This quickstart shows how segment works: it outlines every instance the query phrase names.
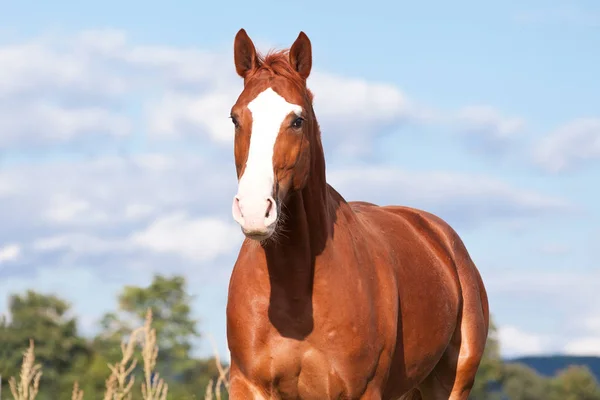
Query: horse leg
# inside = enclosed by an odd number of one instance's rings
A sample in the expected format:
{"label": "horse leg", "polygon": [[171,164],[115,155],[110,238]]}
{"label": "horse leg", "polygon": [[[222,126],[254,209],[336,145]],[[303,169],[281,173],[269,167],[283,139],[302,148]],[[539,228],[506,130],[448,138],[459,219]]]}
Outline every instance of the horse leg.
{"label": "horse leg", "polygon": [[422,383],[419,387],[423,400],[467,400],[473,385],[481,356],[479,351],[475,351],[471,350],[468,343],[463,343],[461,347],[450,346],[438,364],[431,373]]}
{"label": "horse leg", "polygon": [[[424,400],[467,400],[473,386],[478,368],[484,351],[488,328],[487,309],[482,310],[481,302],[472,305],[480,309],[464,307],[460,323],[446,351],[434,369],[419,387]],[[468,305],[467,298],[464,306]]]}
{"label": "horse leg", "polygon": [[265,400],[268,398],[248,381],[240,371],[235,363],[231,360],[230,369],[230,381],[228,397],[231,400]]}
{"label": "horse leg", "polygon": [[255,389],[251,386],[242,378],[238,377],[235,377],[230,380],[229,394],[228,398],[232,400],[262,400],[267,398],[262,395]]}

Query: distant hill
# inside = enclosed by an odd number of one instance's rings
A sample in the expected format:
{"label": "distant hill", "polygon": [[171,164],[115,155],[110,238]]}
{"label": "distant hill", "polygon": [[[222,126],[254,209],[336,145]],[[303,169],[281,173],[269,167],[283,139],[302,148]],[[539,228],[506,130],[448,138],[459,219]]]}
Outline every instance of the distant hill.
{"label": "distant hill", "polygon": [[506,362],[516,362],[524,364],[537,371],[541,375],[549,377],[554,375],[561,370],[571,365],[586,365],[600,382],[600,357],[588,356],[577,356],[553,355],[551,356],[534,356],[522,357],[506,360]]}

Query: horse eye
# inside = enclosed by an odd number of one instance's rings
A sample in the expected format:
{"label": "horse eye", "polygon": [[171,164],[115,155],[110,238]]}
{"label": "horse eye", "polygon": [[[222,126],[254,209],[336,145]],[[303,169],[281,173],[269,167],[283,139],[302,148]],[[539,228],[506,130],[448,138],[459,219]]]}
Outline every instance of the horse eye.
{"label": "horse eye", "polygon": [[231,119],[233,123],[236,128],[239,127],[239,124],[237,120],[234,116],[230,116]]}
{"label": "horse eye", "polygon": [[297,128],[296,129],[301,127],[304,120],[302,117],[298,117],[293,121],[292,126],[293,128]]}

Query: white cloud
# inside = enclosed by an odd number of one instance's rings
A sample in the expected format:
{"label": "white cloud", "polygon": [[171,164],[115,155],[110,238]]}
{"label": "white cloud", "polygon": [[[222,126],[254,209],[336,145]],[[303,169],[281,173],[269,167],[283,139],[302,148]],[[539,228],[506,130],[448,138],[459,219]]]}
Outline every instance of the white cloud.
{"label": "white cloud", "polygon": [[571,340],[564,348],[565,353],[573,355],[584,356],[600,356],[600,336],[594,336],[592,337],[587,337]]}
{"label": "white cloud", "polygon": [[[150,153],[131,157],[107,157],[77,161],[60,161],[18,165],[0,170],[0,182],[10,182],[11,195],[0,198],[0,215],[4,228],[0,233],[0,241],[17,241],[24,244],[24,254],[32,268],[41,268],[50,263],[48,259],[95,268],[108,264],[113,268],[136,268],[142,264],[153,265],[168,262],[176,269],[186,268],[188,262],[230,256],[235,253],[235,243],[241,234],[231,220],[230,207],[236,184],[235,171],[232,161],[187,153],[170,155]],[[440,173],[409,172],[387,167],[371,167],[333,170],[329,171],[329,181],[349,200],[366,200],[380,203],[417,205],[448,219],[452,225],[479,224],[488,221],[522,218],[550,212],[567,212],[569,206],[563,200],[512,187],[487,177]],[[176,257],[179,261],[167,261],[169,257]],[[14,269],[15,274],[23,269]]]}
{"label": "white cloud", "polygon": [[79,255],[93,255],[110,253],[114,253],[124,249],[126,245],[122,240],[116,240],[104,239],[87,234],[77,233],[64,234],[44,237],[34,240],[31,247],[34,251],[42,253],[57,251],[64,251],[67,253]]}
{"label": "white cloud", "polygon": [[486,176],[449,173],[445,172],[410,172],[387,166],[364,166],[331,171],[328,175],[330,181],[349,200],[364,200],[382,204],[401,204],[414,206],[438,213],[444,218],[448,218],[452,224],[472,224],[496,219],[506,223],[511,220],[525,219],[549,213],[569,213],[572,207],[566,200],[540,194],[529,190],[517,188]]}
{"label": "white cloud", "polygon": [[551,172],[559,172],[574,168],[584,163],[593,159],[600,159],[600,118],[581,118],[570,122],[560,127],[543,139],[534,150],[534,160],[542,167]]}
{"label": "white cloud", "polygon": [[583,324],[587,330],[588,329],[591,332],[593,332],[599,336],[600,336],[600,316],[596,315],[592,316],[589,316],[583,320]]}
{"label": "white cloud", "polygon": [[457,114],[456,119],[462,131],[469,134],[477,134],[486,136],[491,140],[503,141],[512,138],[524,128],[525,122],[523,118],[502,116],[498,110],[490,106],[468,106],[459,110]]}
{"label": "white cloud", "polygon": [[0,248],[0,265],[18,259],[21,253],[21,245],[14,243],[8,244]]}
{"label": "white cloud", "polygon": [[557,270],[547,270],[541,271],[536,269],[502,268],[489,277],[486,284],[491,290],[512,295],[520,293],[538,296],[543,295],[561,301],[565,299],[558,295],[572,292],[573,288],[577,289],[578,296],[569,296],[568,301],[577,305],[579,309],[593,306],[600,303],[592,301],[597,298],[597,283],[600,279],[600,272],[596,270],[580,270],[572,268]]}
{"label": "white cloud", "polygon": [[[78,143],[104,136],[119,141],[138,131],[156,140],[177,140],[195,138],[227,147],[231,144],[233,130],[227,114],[242,89],[242,81],[235,73],[230,49],[219,52],[209,52],[196,48],[174,47],[133,43],[123,31],[107,29],[86,31],[67,37],[41,36],[27,42],[0,46],[0,121],[0,148],[35,144]],[[456,127],[461,133],[472,133],[465,138],[467,144],[480,143],[490,148],[507,142],[522,128],[523,122],[520,118],[506,117],[490,106],[472,106],[445,114],[414,102],[397,86],[383,82],[372,82],[357,78],[337,75],[316,69],[312,73],[308,83],[315,96],[315,110],[324,134],[323,139],[327,150],[345,156],[370,155],[374,137],[407,124],[439,124]]]}
{"label": "white cloud", "polygon": [[508,356],[536,355],[544,353],[547,349],[548,344],[550,340],[548,336],[523,331],[517,327],[508,325],[498,327],[498,335],[502,353]]}
{"label": "white cloud", "polygon": [[[600,303],[597,284],[600,280],[600,272],[596,269],[582,269],[565,266],[559,270],[549,270],[547,265],[542,269],[524,266],[512,268],[498,268],[492,271],[488,270],[484,279],[490,300],[492,311],[501,328],[507,327],[504,333],[508,355],[513,356],[525,355],[533,352],[583,354],[597,354],[596,340],[600,335],[600,321],[597,316]],[[517,317],[521,322],[518,326],[512,322],[503,323]],[[519,332],[525,334],[520,345]],[[529,326],[524,333],[521,326]]]}
{"label": "white cloud", "polygon": [[184,212],[176,212],[163,215],[155,215],[153,219],[145,225],[134,231],[132,227],[130,232],[115,236],[107,235],[102,236],[92,231],[88,233],[71,233],[47,236],[34,240],[31,246],[32,250],[41,253],[46,253],[59,251],[67,255],[83,258],[100,255],[113,255],[125,257],[127,252],[145,252],[164,253],[177,256],[195,262],[206,262],[223,255],[230,255],[241,242],[242,236],[238,227],[232,223],[213,217],[192,218]]}
{"label": "white cloud", "polygon": [[148,250],[160,253],[173,253],[197,262],[207,261],[223,254],[229,254],[234,251],[235,247],[241,244],[241,233],[239,228],[233,224],[214,218],[204,218],[192,219],[184,213],[176,213],[163,216],[154,221],[144,230],[134,233],[130,239],[133,244]]}
{"label": "white cloud", "polygon": [[52,222],[63,223],[76,223],[80,220],[84,219],[88,222],[93,223],[99,222],[109,217],[100,212],[94,212],[87,201],[74,198],[71,195],[62,193],[58,193],[50,198],[48,208],[45,213],[45,217]]}
{"label": "white cloud", "polygon": [[[595,313],[583,318],[579,324],[576,324],[581,327],[581,328],[575,338],[569,340],[564,347],[564,352],[568,354],[583,356],[600,356],[600,317]],[[596,305],[600,306],[600,301],[598,301]]]}
{"label": "white cloud", "polygon": [[233,143],[233,135],[232,124],[228,117],[228,111],[234,103],[236,96],[236,92],[221,92],[216,90],[200,95],[195,95],[175,92],[167,93],[156,103],[148,106],[148,129],[150,134],[163,138],[180,138],[184,136],[197,136],[202,133],[214,141],[226,145]]}
{"label": "white cloud", "polygon": [[129,109],[132,103],[143,102],[158,90],[158,97],[168,87],[210,82],[213,77],[207,73],[213,70],[215,57],[193,49],[181,49],[157,46],[140,46],[129,43],[125,34],[115,30],[83,31],[78,35],[65,37],[41,36],[27,42],[0,46],[0,63],[3,67],[0,73],[0,147],[78,142],[87,137],[111,136],[118,139],[129,135],[136,126],[131,114],[126,116],[123,110]]}
{"label": "white cloud", "polygon": [[[40,95],[50,95],[67,93],[99,93],[105,95],[116,95],[124,93],[127,86],[126,80],[103,70],[104,65],[94,58],[90,48],[73,46],[73,42],[60,38],[46,36],[36,38],[28,42],[0,46],[0,63],[3,67],[0,72],[0,99],[11,96]],[[110,38],[104,34],[105,40]]]}
{"label": "white cloud", "polygon": [[7,147],[18,144],[43,144],[74,141],[83,136],[109,135],[116,137],[125,137],[131,133],[131,124],[127,118],[99,107],[85,107],[71,108],[47,102],[31,101],[26,102],[17,102],[10,104],[4,104],[0,100],[0,147]]}
{"label": "white cloud", "polygon": [[155,210],[153,206],[147,204],[137,203],[133,203],[126,206],[124,214],[124,217],[129,220],[134,220],[152,215]]}
{"label": "white cloud", "polygon": [[[90,135],[110,135],[118,139],[126,136],[136,129],[144,130],[157,139],[203,138],[228,146],[232,139],[232,127],[227,113],[244,86],[236,74],[230,52],[204,52],[199,49],[133,44],[124,33],[116,30],[83,31],[74,37],[39,37],[29,42],[0,47],[0,63],[5,67],[0,74],[0,127],[3,131],[0,147],[28,144],[68,143]],[[411,103],[395,85],[339,76],[315,70],[309,80],[309,86],[315,94],[315,107],[327,141],[332,141],[332,149],[355,153],[366,151],[373,135],[380,134],[384,128],[406,122],[428,120],[428,111]],[[140,104],[143,115],[125,115],[122,110],[130,107],[131,102]]]}

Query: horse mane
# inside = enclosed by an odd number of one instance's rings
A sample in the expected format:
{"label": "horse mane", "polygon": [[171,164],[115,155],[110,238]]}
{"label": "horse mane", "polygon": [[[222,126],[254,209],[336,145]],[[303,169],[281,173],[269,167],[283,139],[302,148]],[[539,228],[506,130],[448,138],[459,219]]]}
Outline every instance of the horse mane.
{"label": "horse mane", "polygon": [[260,54],[257,54],[258,67],[256,69],[253,75],[258,75],[262,73],[266,73],[283,77],[293,83],[301,92],[305,92],[311,103],[313,99],[313,95],[306,85],[306,81],[303,79],[289,62],[289,49],[278,50],[272,49],[264,55]]}

